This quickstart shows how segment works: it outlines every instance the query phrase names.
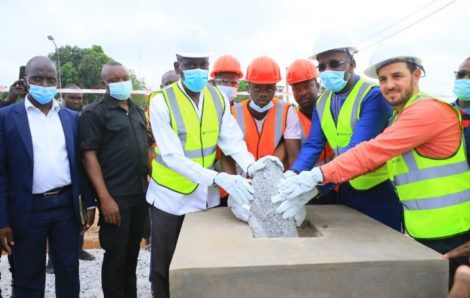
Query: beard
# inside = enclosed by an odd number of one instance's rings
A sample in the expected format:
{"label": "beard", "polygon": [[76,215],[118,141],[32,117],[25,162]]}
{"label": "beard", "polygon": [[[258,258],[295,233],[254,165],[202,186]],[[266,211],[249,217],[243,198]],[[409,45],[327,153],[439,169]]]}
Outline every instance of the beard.
{"label": "beard", "polygon": [[[404,106],[413,95],[414,95],[415,91],[413,87],[414,87],[415,83],[413,78],[405,89],[401,90],[399,88],[395,87],[387,91],[384,95],[385,98],[390,105],[394,107]],[[395,92],[395,94],[389,95],[390,92]]]}

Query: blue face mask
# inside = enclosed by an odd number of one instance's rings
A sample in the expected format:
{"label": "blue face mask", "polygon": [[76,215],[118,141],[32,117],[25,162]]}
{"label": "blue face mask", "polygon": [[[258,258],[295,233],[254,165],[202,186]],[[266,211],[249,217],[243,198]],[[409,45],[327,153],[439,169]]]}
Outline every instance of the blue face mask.
{"label": "blue face mask", "polygon": [[108,84],[109,90],[110,95],[114,98],[118,100],[127,100],[130,96],[133,89],[132,84],[133,83],[129,80],[127,81],[111,83]]}
{"label": "blue face mask", "polygon": [[273,102],[271,101],[263,107],[259,107],[259,106],[255,104],[253,100],[251,100],[249,104],[250,107],[257,112],[262,113],[266,112],[274,106]]}
{"label": "blue face mask", "polygon": [[459,80],[455,80],[453,92],[457,96],[459,100],[466,101],[470,101],[470,79],[457,79]]}
{"label": "blue face mask", "polygon": [[183,73],[184,78],[183,81],[184,85],[190,90],[197,93],[201,92],[207,84],[208,80],[208,70],[204,69],[197,68],[197,69],[184,70]]}
{"label": "blue face mask", "polygon": [[222,85],[217,85],[217,88],[230,100],[232,100],[237,97],[237,88],[233,87],[226,86]]}
{"label": "blue face mask", "polygon": [[28,94],[32,96],[34,100],[38,102],[39,104],[43,105],[47,104],[52,101],[52,100],[57,93],[57,89],[54,85],[54,87],[46,87],[35,85],[31,85],[30,83]]}
{"label": "blue face mask", "polygon": [[320,73],[321,84],[322,83],[325,87],[327,89],[334,92],[338,92],[342,90],[346,85],[348,81],[344,79],[345,75],[345,71],[336,71],[326,70]]}

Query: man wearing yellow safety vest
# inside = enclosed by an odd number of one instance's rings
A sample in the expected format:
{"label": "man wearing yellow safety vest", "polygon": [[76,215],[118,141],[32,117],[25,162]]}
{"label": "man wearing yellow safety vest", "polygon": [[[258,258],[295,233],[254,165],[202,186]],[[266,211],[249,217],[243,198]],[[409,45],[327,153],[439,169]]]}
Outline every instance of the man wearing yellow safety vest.
{"label": "man wearing yellow safety vest", "polygon": [[[372,56],[370,65],[365,71],[368,76],[378,78],[382,94],[394,109],[389,127],[372,140],[360,144],[326,164],[285,180],[279,184],[279,195],[273,201],[284,201],[278,209],[280,213],[291,209],[295,210],[302,205],[299,195],[322,183],[334,182],[338,183],[347,181],[381,167],[384,163],[388,163],[388,170],[404,209],[404,222],[407,233],[418,241],[440,253],[444,253],[470,240],[470,171],[466,159],[460,114],[455,108],[424,93],[419,91],[419,80],[424,71],[420,60],[406,44],[387,42],[378,47]],[[468,263],[468,258],[450,260],[450,286],[457,265]]]}
{"label": "man wearing yellow safety vest", "polygon": [[216,185],[224,188],[234,200],[233,210],[253,200],[253,190],[248,180],[240,176],[217,172],[213,170],[217,145],[224,154],[232,157],[249,177],[264,167],[266,160],[280,161],[273,157],[267,157],[256,162],[248,151],[241,131],[230,113],[228,99],[216,88],[208,84],[209,54],[209,40],[203,31],[194,29],[186,31],[177,40],[175,70],[181,77],[179,81],[164,88],[150,100],[150,122],[157,146],[155,158],[152,162],[152,177],[147,194],[147,202],[151,205],[152,239],[151,255],[153,272],[152,287],[155,297],[169,297],[169,267],[185,214],[205,210],[219,205],[219,193]]}
{"label": "man wearing yellow safety vest", "polygon": [[[381,94],[377,86],[354,74],[356,63],[353,56],[355,50],[348,36],[336,31],[325,31],[319,36],[314,45],[314,54],[313,58],[317,59],[321,82],[326,89],[321,93],[316,105],[312,119],[312,125],[308,140],[304,143],[297,159],[289,171],[284,174],[284,179],[306,170],[311,170],[315,165],[326,143],[330,145],[336,157],[348,151],[363,142],[370,140],[383,131],[387,125],[392,110]],[[371,217],[396,230],[401,232],[402,210],[398,198],[389,179],[386,167],[381,167],[372,172],[340,185],[337,194],[337,202],[355,209]]]}

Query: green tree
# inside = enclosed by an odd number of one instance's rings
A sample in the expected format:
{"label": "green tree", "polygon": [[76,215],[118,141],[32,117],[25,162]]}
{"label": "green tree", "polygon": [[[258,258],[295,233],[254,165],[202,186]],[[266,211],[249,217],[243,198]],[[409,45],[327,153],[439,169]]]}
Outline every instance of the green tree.
{"label": "green tree", "polygon": [[[101,70],[103,65],[113,60],[112,58],[105,53],[101,46],[93,44],[91,48],[80,48],[76,46],[72,47],[72,46],[67,45],[58,48],[57,52],[51,53],[47,56],[52,60],[57,63],[57,53],[60,59],[61,73],[61,86],[65,86],[68,84],[76,84],[82,88],[91,89],[98,89],[103,87],[101,83]],[[145,89],[145,83],[143,79],[139,79],[135,73],[131,71],[131,79],[135,90],[141,90]],[[101,95],[86,94],[84,100],[90,103],[101,98]],[[144,108],[146,100],[144,95],[136,95],[132,98]]]}
{"label": "green tree", "polygon": [[[248,82],[244,80],[241,80],[239,84],[238,91],[239,92],[248,92]],[[234,100],[234,102],[240,102],[246,99],[248,97],[245,95],[238,95]]]}

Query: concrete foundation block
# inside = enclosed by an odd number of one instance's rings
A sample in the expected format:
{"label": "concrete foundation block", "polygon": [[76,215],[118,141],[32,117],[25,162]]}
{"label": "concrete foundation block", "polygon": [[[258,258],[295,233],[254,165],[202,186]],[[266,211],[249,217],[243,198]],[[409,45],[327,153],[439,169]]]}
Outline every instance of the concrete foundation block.
{"label": "concrete foundation block", "polygon": [[345,206],[307,206],[307,219],[312,225],[299,234],[311,237],[287,238],[253,238],[251,231],[247,224],[239,221],[233,216],[228,208],[218,208],[207,211],[186,215],[170,270],[170,289],[172,298],[185,297],[223,298],[248,297],[369,297],[392,298],[423,297],[447,297],[448,263],[438,253],[362,214]]}

